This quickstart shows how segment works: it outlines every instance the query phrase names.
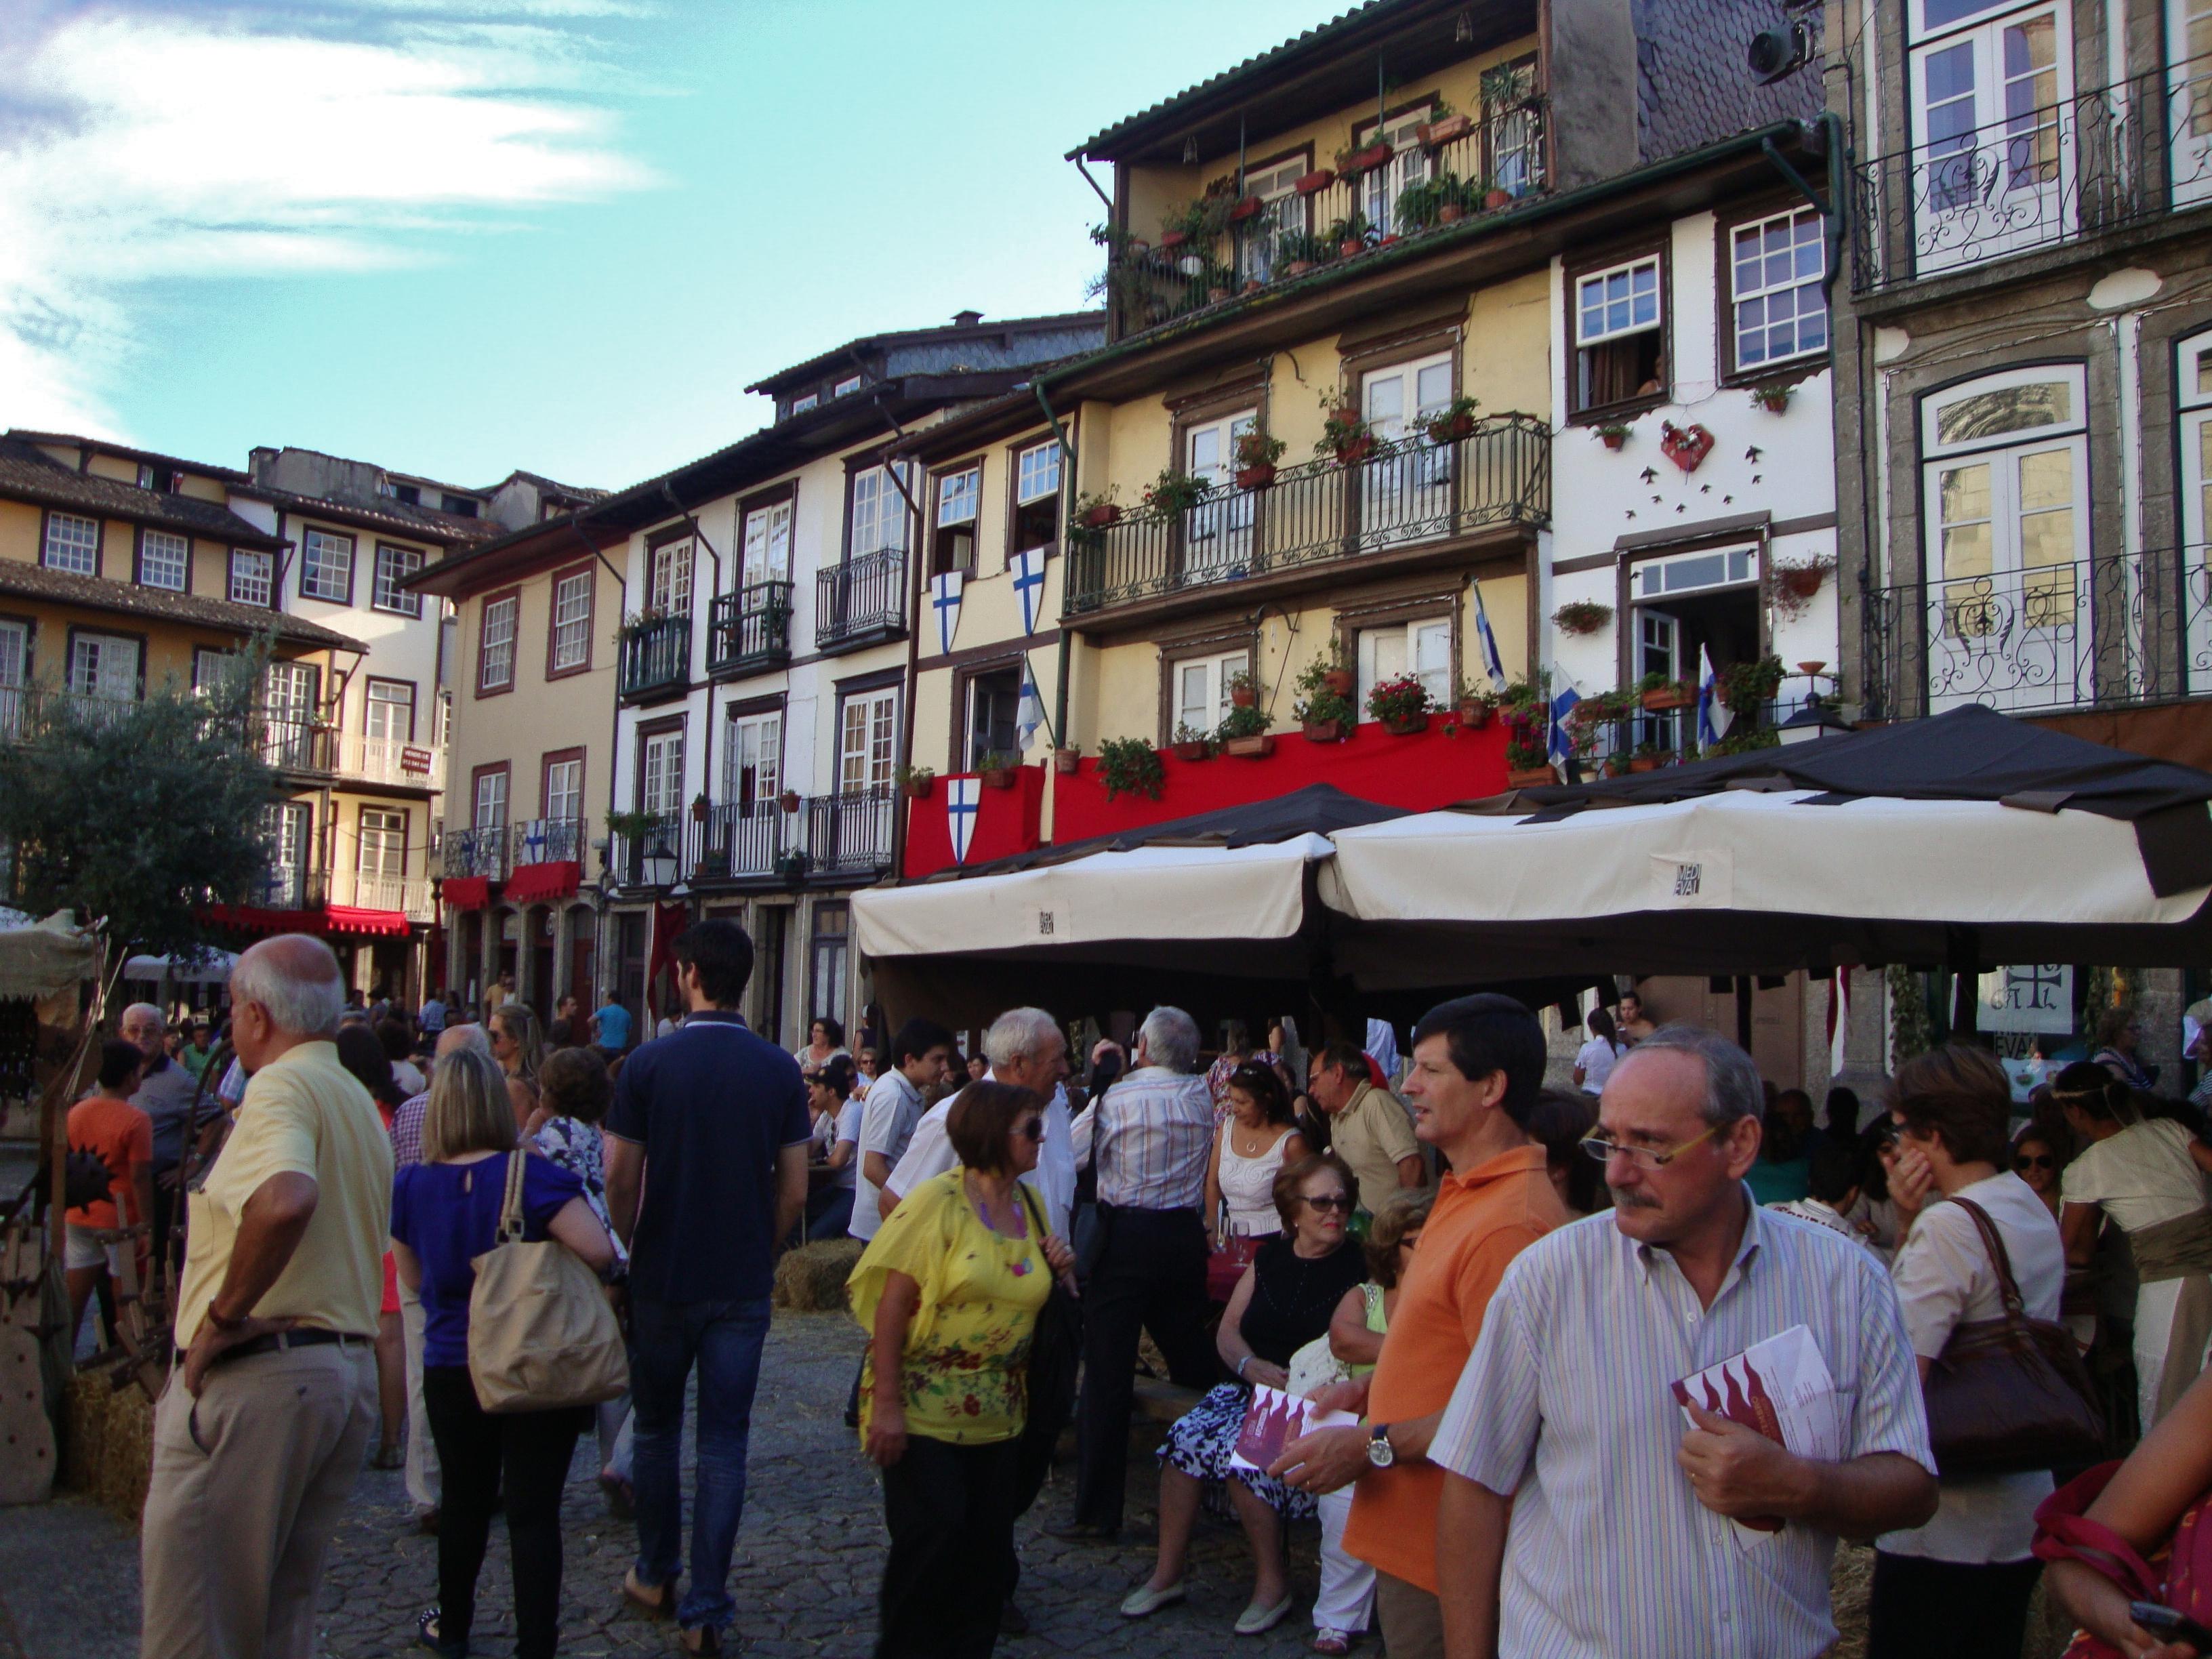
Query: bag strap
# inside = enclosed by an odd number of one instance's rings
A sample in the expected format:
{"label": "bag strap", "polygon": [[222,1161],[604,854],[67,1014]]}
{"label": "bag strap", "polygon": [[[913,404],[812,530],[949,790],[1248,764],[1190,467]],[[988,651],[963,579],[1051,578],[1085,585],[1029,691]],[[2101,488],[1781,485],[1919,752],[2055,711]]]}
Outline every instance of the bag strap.
{"label": "bag strap", "polygon": [[2006,1319],[2011,1324],[2025,1323],[2024,1301],[2014,1276],[2004,1244],[1991,1219],[1978,1204],[1955,1195],[1949,1200],[1968,1213],[1980,1232],[1998,1277]]}
{"label": "bag strap", "polygon": [[2128,1541],[2109,1528],[2083,1515],[2039,1515],[2031,1553],[2043,1561],[2075,1560],[2092,1569],[2133,1598],[2157,1599],[2163,1592],[2158,1576]]}
{"label": "bag strap", "polygon": [[523,1204],[526,1154],[519,1149],[508,1153],[505,1193],[499,1229],[496,1237],[498,1243],[520,1243],[524,1239],[525,1224]]}

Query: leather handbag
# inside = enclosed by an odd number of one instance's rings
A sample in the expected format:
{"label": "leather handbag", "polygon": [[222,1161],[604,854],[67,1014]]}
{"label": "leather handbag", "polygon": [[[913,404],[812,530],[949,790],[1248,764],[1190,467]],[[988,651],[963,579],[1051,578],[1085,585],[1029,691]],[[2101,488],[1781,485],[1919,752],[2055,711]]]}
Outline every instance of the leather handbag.
{"label": "leather handbag", "polygon": [[508,1153],[504,1202],[494,1248],[472,1260],[475,1277],[470,1301],[467,1354],[478,1406],[488,1413],[542,1411],[599,1403],[618,1396],[629,1386],[626,1352],[615,1313],[595,1273],[557,1239],[526,1243],[523,1198],[526,1153]]}
{"label": "leather handbag", "polygon": [[1954,1197],[1980,1232],[1999,1279],[2004,1310],[1999,1318],[1959,1323],[1923,1382],[1926,1413],[1939,1474],[1946,1476],[2047,1470],[2094,1463],[2105,1454],[2105,1424],[2072,1334],[2059,1323],[2028,1318],[2002,1240],[1986,1212],[1973,1201]]}

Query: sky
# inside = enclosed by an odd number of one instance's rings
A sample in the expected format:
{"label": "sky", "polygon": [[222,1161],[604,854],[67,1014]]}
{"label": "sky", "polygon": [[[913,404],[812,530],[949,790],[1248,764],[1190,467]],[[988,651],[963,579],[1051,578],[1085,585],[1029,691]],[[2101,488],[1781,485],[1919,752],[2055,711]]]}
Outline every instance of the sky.
{"label": "sky", "polygon": [[764,422],[769,404],[744,386],[860,334],[935,324],[971,307],[990,318],[1078,310],[1102,258],[1085,234],[1104,209],[1065,153],[1093,132],[1334,15],[1341,0],[1111,0],[913,5],[879,0],[237,0],[0,1],[0,426],[74,431],[236,467],[253,445],[300,445],[475,487],[521,467],[580,485],[617,488],[725,445]]}

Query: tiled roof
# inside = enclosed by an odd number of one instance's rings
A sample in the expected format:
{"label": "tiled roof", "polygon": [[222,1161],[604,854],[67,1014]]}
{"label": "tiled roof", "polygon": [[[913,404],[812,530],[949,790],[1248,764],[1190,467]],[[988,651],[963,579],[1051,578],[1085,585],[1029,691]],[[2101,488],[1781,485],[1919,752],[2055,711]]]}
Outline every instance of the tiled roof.
{"label": "tiled roof", "polygon": [[231,512],[227,507],[186,495],[143,489],[137,485],[76,471],[52,459],[27,441],[13,436],[0,439],[0,496],[173,529],[246,548],[275,550],[282,542]]}
{"label": "tiled roof", "polygon": [[[1096,324],[1103,338],[1104,313],[1102,309],[1036,316],[980,320],[973,324],[950,322],[913,330],[892,331],[858,337],[836,348],[778,371],[744,388],[749,392],[774,392],[789,383],[826,373],[833,365],[858,369],[860,357],[902,347],[969,340],[986,341],[1000,335],[1039,333]],[[1006,362],[970,364],[975,368],[1007,367]]]}
{"label": "tiled roof", "polygon": [[382,497],[371,503],[355,497],[314,496],[255,483],[240,486],[238,493],[275,504],[289,513],[388,532],[451,546],[489,540],[505,533],[503,527],[493,520],[448,514]]}
{"label": "tiled roof", "polygon": [[74,447],[135,460],[167,465],[210,478],[228,482],[243,482],[248,476],[240,470],[82,435],[13,428],[5,435],[31,443]]}
{"label": "tiled roof", "polygon": [[365,652],[368,647],[348,635],[296,617],[199,595],[179,593],[52,569],[19,560],[0,560],[0,593],[153,620],[204,627],[245,635],[272,629],[279,640],[305,647]]}

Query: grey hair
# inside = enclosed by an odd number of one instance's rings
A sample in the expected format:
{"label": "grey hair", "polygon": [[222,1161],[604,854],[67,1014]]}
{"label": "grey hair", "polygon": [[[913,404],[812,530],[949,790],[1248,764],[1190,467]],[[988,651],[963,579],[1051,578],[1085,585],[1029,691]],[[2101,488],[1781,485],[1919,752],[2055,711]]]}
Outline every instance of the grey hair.
{"label": "grey hair", "polygon": [[154,1024],[166,1031],[167,1023],[163,1011],[156,1006],[138,1001],[125,1007],[119,1017],[118,1026],[131,1023],[134,1016],[144,1015],[150,1018]]}
{"label": "grey hair", "polygon": [[1151,1063],[1182,1075],[1196,1073],[1200,1039],[1198,1027],[1191,1016],[1179,1008],[1160,1005],[1149,1012],[1138,1030]]}
{"label": "grey hair", "polygon": [[1023,1006],[1006,1011],[994,1020],[984,1035],[981,1046],[983,1054],[994,1070],[1040,1053],[1059,1032],[1058,1023],[1048,1012],[1032,1006]]}
{"label": "grey hair", "polygon": [[1764,1121],[1765,1090],[1755,1064],[1743,1048],[1717,1033],[1683,1023],[1669,1023],[1638,1042],[1630,1052],[1631,1058],[1660,1051],[1691,1054],[1703,1063],[1707,1086],[1700,1113],[1709,1127],[1723,1127],[1742,1118]]}
{"label": "grey hair", "polygon": [[434,1048],[434,1058],[442,1058],[453,1053],[465,1050],[489,1058],[490,1054],[488,1035],[481,1025],[467,1023],[447,1027],[441,1035]]}
{"label": "grey hair", "polygon": [[277,1030],[306,1039],[334,1037],[343,1012],[345,988],[337,961],[326,943],[307,934],[284,934],[263,940],[243,953],[231,975],[230,987],[233,1004],[260,1003]]}

